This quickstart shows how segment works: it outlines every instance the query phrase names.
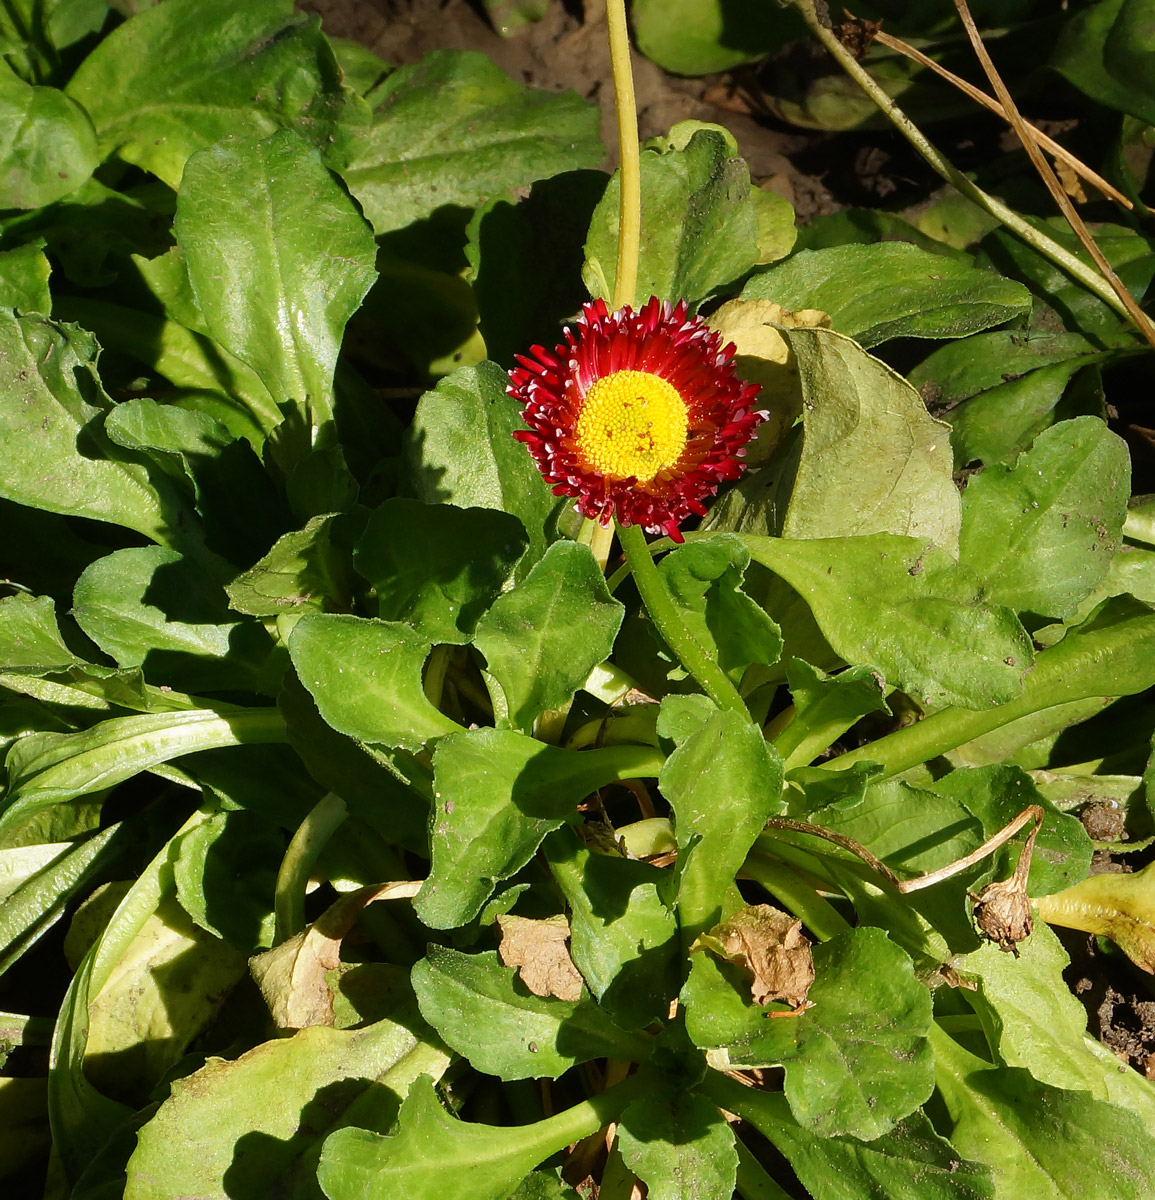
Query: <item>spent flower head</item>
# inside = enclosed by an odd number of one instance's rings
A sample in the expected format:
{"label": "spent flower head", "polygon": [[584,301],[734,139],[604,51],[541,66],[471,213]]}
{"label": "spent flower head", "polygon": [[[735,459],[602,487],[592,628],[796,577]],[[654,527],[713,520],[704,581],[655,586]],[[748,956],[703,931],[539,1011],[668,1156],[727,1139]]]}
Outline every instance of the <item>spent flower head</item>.
{"label": "spent flower head", "polygon": [[514,433],[527,447],[556,495],[574,496],[579,512],[606,525],[614,516],[622,525],[637,524],[681,542],[680,524],[690,516],[705,514],[704,500],[715,494],[720,482],[737,478],[744,469],[744,447],[767,414],[752,407],[760,387],[739,380],[732,365],[734,350],[698,316],[688,317],[685,301],[674,306],[653,297],[636,312],[628,305],[611,314],[601,299],[588,303],[553,351],[535,345],[510,374],[509,394],[520,401],[528,428]]}

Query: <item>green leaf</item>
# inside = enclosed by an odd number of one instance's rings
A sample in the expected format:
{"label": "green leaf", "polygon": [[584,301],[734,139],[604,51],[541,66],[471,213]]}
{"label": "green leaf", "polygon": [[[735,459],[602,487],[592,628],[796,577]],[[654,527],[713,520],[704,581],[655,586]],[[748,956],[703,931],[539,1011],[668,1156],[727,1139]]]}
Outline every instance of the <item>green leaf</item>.
{"label": "green leaf", "polygon": [[162,546],[122,549],[91,564],[76,582],[72,615],[87,635],[122,668],[141,667],[150,681],[193,692],[227,689],[256,690],[258,674],[274,646],[264,626],[253,620],[237,621],[229,611],[224,590],[192,563]]}
{"label": "green leaf", "polygon": [[80,105],[56,88],[33,86],[18,78],[6,61],[0,64],[0,209],[36,209],[53,203],[81,187],[99,163],[96,136],[88,115]]}
{"label": "green leaf", "polygon": [[404,624],[343,615],[307,614],[295,625],[289,640],[289,652],[302,682],[311,693],[324,719],[337,731],[366,742],[417,750],[430,740],[460,729],[458,725],[436,709],[423,692],[421,671],[432,646],[430,641]]}
{"label": "green leaf", "polygon": [[139,12],[107,36],[76,70],[67,93],[86,110],[97,130],[102,158],[112,153],[158,176],[173,189],[180,187],[183,167],[192,154],[229,136],[265,137],[286,126],[325,149],[338,131],[341,106],[346,102],[334,57],[316,21],[294,13],[290,0],[249,0],[241,10],[230,0],[170,0]]}
{"label": "green leaf", "polygon": [[257,374],[278,403],[292,400],[310,407],[317,425],[331,415],[333,374],[345,324],[361,303],[375,277],[375,247],[371,233],[353,202],[327,171],[318,153],[286,130],[262,141],[233,138],[198,153],[186,164],[173,228],[183,252],[197,303],[213,337]]}
{"label": "green leaf", "polygon": [[510,378],[497,364],[485,362],[454,372],[422,397],[410,432],[407,453],[417,497],[429,505],[445,502],[464,508],[477,507],[503,511],[518,517],[529,535],[530,549],[519,565],[522,574],[541,558],[550,539],[551,518],[558,504],[524,447],[512,438],[513,431],[523,427],[517,406],[505,392]]}
{"label": "green leaf", "polygon": [[412,971],[412,981],[423,1016],[449,1046],[466,1058],[475,1069],[505,1080],[546,1077],[555,1079],[575,1064],[602,1057],[644,1057],[649,1048],[645,1036],[623,1033],[600,1007],[587,998],[572,1002],[532,995],[520,981],[514,968],[502,966],[495,952],[469,955],[434,945]]}
{"label": "green leaf", "polygon": [[310,519],[303,528],[284,534],[254,566],[234,578],[226,587],[230,607],[237,612],[260,617],[270,617],[301,611],[343,609],[348,607],[352,583],[345,555],[334,543],[334,523],[339,520],[336,514],[326,514]]}
{"label": "green leaf", "polygon": [[636,0],[631,11],[638,48],[666,71],[681,75],[708,75],[762,57],[785,42],[804,35],[805,31],[795,14],[768,7],[757,0],[738,0],[733,5],[723,0]]}
{"label": "green leaf", "polygon": [[953,461],[949,427],[929,416],[920,397],[901,376],[846,337],[825,329],[782,329],[795,356],[802,389],[802,437],[782,464],[774,462],[746,477],[722,504],[711,524],[750,532],[769,533],[800,539],[890,533],[925,538],[953,553],[957,547],[960,518],[959,494],[952,478]]}
{"label": "green leaf", "polygon": [[1099,103],[1139,118],[1146,124],[1155,123],[1155,70],[1152,66],[1149,26],[1150,10],[1145,0],[1102,0],[1075,14],[1066,22],[1050,64],[1088,96]]}
{"label": "green leaf", "polygon": [[636,1100],[625,1110],[618,1128],[618,1145],[625,1163],[647,1187],[647,1196],[652,1200],[729,1200],[733,1196],[738,1159],[733,1130],[716,1106],[701,1096],[678,1092]]}
{"label": "green leaf", "polygon": [[876,533],[867,537],[795,541],[742,535],[754,559],[785,579],[806,601],[829,644],[848,664],[875,666],[891,684],[924,698],[931,704],[980,708],[1014,699],[1021,691],[1023,675],[1032,663],[1031,642],[1011,611],[983,603],[984,590],[970,572],[937,547],[912,538]]}
{"label": "green leaf", "polygon": [[487,668],[500,685],[508,708],[508,719],[513,727],[530,733],[535,718],[546,709],[558,709],[568,702],[593,669],[611,654],[625,608],[609,594],[602,572],[587,547],[570,542],[555,542],[520,584],[497,598],[478,623],[474,644],[486,656]]}
{"label": "green leaf", "polygon": [[329,1200],[381,1200],[402,1195],[412,1200],[431,1200],[460,1193],[463,1180],[467,1180],[470,1200],[506,1200],[529,1173],[552,1154],[596,1131],[606,1121],[615,1120],[635,1090],[625,1085],[534,1125],[511,1128],[467,1123],[450,1116],[440,1104],[430,1079],[416,1079],[401,1108],[398,1132],[387,1139],[363,1129],[343,1128],[330,1135],[323,1149],[317,1179]]}
{"label": "green leaf", "polygon": [[44,675],[64,670],[78,663],[78,659],[63,642],[56,619],[54,602],[48,597],[17,593],[0,599],[0,671],[34,675]]}
{"label": "green leaf", "polygon": [[76,327],[57,324],[43,317],[0,312],[0,481],[0,495],[23,505],[120,524],[160,543],[195,542],[198,524],[193,513],[180,504],[171,488],[133,456],[110,443],[103,429],[104,416],[112,409],[112,402],[103,392],[95,366],[98,348],[93,338]]}
{"label": "green leaf", "polygon": [[474,918],[488,899],[497,883],[512,876],[528,862],[546,834],[576,815],[576,805],[594,790],[616,780],[654,776],[661,767],[661,755],[650,747],[618,746],[580,752],[564,750],[515,732],[485,728],[454,733],[439,742],[434,752],[434,782],[436,806],[431,825],[432,856],[430,873],[414,904],[422,920],[435,929],[454,928]]}
{"label": "green leaf", "polygon": [[1118,1071],[1119,1061],[1113,1054],[1100,1055],[1086,1032],[1087,1015],[1082,1003],[1069,991],[1062,976],[1071,961],[1051,927],[1039,921],[1031,937],[1021,944],[1016,959],[989,942],[966,958],[965,971],[968,978],[977,977],[980,990],[967,996],[981,1017],[989,1042],[1006,1066],[1026,1068],[1038,1082],[1057,1088],[1088,1092],[1094,1097],[1135,1111],[1149,1128],[1155,1127],[1155,1097],[1149,1084],[1134,1070]]}
{"label": "green leaf", "polygon": [[527,546],[526,534],[518,518],[486,508],[459,508],[446,504],[428,505],[413,499],[398,497],[387,500],[373,512],[354,552],[354,567],[377,591],[378,615],[385,620],[409,623],[432,643],[468,644],[480,618],[501,594]]}
{"label": "green leaf", "polygon": [[1031,295],[1022,284],[904,242],[883,242],[871,245],[854,244],[800,253],[754,277],[742,291],[742,298],[770,300],[790,310],[818,309],[830,314],[833,330],[853,338],[866,348],[897,337],[956,338],[997,325],[1030,311]]}
{"label": "green leaf", "polygon": [[964,496],[960,559],[986,581],[991,600],[1013,609],[1053,617],[1068,616],[1106,575],[1113,555],[1120,545],[1130,487],[1130,466],[1127,445],[1096,418],[1084,417],[1060,423],[1043,432],[1012,468],[993,464],[970,480]]}
{"label": "green leaf", "polygon": [[173,1200],[191,1194],[214,1200],[255,1196],[274,1186],[294,1195],[311,1192],[322,1141],[334,1122],[350,1120],[378,1132],[388,1130],[414,1077],[442,1074],[449,1061],[445,1051],[429,1040],[414,1012],[396,1020],[384,1020],[355,1031],[317,1026],[302,1029],[290,1037],[264,1042],[234,1061],[211,1057],[201,1069],[173,1083],[172,1093],[137,1135],[137,1148],[129,1161],[125,1200]]}
{"label": "green leaf", "polygon": [[749,551],[738,538],[724,534],[681,546],[663,558],[659,569],[686,626],[710,656],[738,684],[746,668],[753,664],[771,666],[778,661],[783,646],[780,629],[742,588],[743,577],[750,561]]}
{"label": "green leaf", "polygon": [[49,287],[51,266],[44,250],[44,241],[38,240],[0,253],[0,306],[16,309],[20,313],[51,313],[52,299]]}
{"label": "green leaf", "polygon": [[554,94],[517,84],[480,52],[441,50],[392,73],[376,93],[372,126],[361,136],[343,176],[378,234],[400,229],[446,205],[477,206],[514,189],[567,170],[598,165],[605,153],[599,138],[598,110],[570,92]]}
{"label": "green leaf", "polygon": [[959,1153],[986,1163],[992,1167],[999,1195],[1029,1197],[1033,1200],[1075,1200],[1086,1195],[1088,1178],[1117,1200],[1146,1200],[1154,1182],[1155,1140],[1136,1114],[1098,1100],[1083,1091],[1066,1091],[1038,1083],[1022,1068],[990,1068],[947,1036],[939,1033],[933,1042],[940,1069],[936,1080],[953,1124],[951,1140]]}
{"label": "green leaf", "polygon": [[884,698],[885,683],[875,671],[868,667],[851,667],[835,675],[830,675],[798,658],[792,658],[787,667],[787,677],[794,708],[793,718],[771,743],[783,759],[785,772],[809,764],[862,717],[873,712],[891,712]]}
{"label": "green leaf", "polygon": [[672,753],[659,776],[659,787],[674,809],[676,837],[682,854],[693,844],[693,851],[682,872],[678,896],[678,918],[686,944],[721,920],[723,899],[767,817],[782,810],[782,768],[780,760],[763,738],[759,728],[732,711],[715,714]]}
{"label": "green leaf", "polygon": [[[677,126],[662,149],[646,149],[641,153],[642,237],[636,294],[639,303],[653,295],[672,302],[683,299],[695,305],[723,285],[736,279],[757,263],[758,220],[750,194],[748,166],[735,156],[722,133],[713,128],[699,129],[684,147],[674,148]],[[586,244],[586,265],[582,276],[591,294],[609,301],[614,289],[619,205],[619,173],[615,173],[594,213]]]}
{"label": "green leaf", "polygon": [[0,835],[35,813],[54,804],[108,788],[154,766],[200,750],[251,743],[284,741],[284,726],[275,710],[255,709],[226,713],[200,709],[187,711],[112,718],[79,733],[34,733],[21,738],[9,751],[6,763],[9,782],[6,807],[0,821]]}
{"label": "green leaf", "polygon": [[675,918],[664,900],[670,874],[646,863],[585,849],[571,831],[563,829],[547,836],[542,849],[570,910],[570,951],[574,962],[601,1007],[625,1028],[638,1029],[668,1015],[669,1003],[679,988]]}

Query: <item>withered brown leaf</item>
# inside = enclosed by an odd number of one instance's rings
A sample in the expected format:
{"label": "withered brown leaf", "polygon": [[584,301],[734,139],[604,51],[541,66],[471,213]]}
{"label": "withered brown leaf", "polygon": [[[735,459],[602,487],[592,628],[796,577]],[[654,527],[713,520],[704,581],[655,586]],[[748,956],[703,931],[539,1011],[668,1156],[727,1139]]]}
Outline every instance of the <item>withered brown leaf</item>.
{"label": "withered brown leaf", "polygon": [[519,976],[528,989],[537,996],[553,996],[569,1002],[580,1000],[584,981],[573,963],[567,945],[570,935],[569,925],[564,915],[538,920],[503,914],[497,918],[502,935],[498,953],[504,965],[517,967]]}

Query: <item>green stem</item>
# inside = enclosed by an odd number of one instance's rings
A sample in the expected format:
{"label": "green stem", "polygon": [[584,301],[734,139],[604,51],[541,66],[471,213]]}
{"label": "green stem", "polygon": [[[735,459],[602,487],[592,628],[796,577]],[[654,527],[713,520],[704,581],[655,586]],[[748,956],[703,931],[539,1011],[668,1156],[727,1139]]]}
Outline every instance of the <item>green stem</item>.
{"label": "green stem", "polygon": [[639,525],[618,526],[618,534],[640,596],[659,633],[684,667],[720,709],[734,711],[749,719],[749,714],[735,686],[704,649],[684,623],[650,554],[643,531]]}
{"label": "green stem", "polygon": [[852,927],[831,904],[789,866],[762,852],[752,851],[743,865],[743,874],[754,880],[803,922],[816,937],[825,942]]}
{"label": "green stem", "polygon": [[743,1200],[791,1200],[790,1195],[773,1179],[740,1138],[734,1138],[738,1156],[736,1189]]}
{"label": "green stem", "polygon": [[297,829],[282,860],[276,881],[274,902],[275,924],[275,943],[279,944],[305,928],[305,892],[313,867],[328,841],[348,815],[344,800],[332,793],[327,793],[312,809]]}
{"label": "green stem", "polygon": [[625,0],[607,0],[606,15],[615,95],[619,148],[620,172],[619,236],[612,307],[616,310],[627,304],[634,305],[638,270],[641,218],[640,162],[636,110],[625,5]]}
{"label": "green stem", "polygon": [[815,35],[851,78],[856,82],[934,171],[975,204],[989,213],[1034,249],[1055,263],[1121,315],[1130,319],[1127,309],[1111,287],[1095,272],[1074,255],[993,196],[985,192],[949,161],[921,132],[884,90],[841,43],[832,30],[823,24],[816,14],[813,0],[789,0]]}

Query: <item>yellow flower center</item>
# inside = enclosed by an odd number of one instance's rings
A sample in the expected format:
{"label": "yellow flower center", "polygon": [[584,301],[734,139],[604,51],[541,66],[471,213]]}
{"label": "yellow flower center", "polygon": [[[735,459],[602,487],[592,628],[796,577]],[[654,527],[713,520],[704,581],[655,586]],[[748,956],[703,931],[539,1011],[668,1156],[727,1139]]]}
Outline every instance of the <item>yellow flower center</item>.
{"label": "yellow flower center", "polygon": [[575,425],[575,440],[581,456],[591,470],[607,477],[619,479],[636,477],[639,483],[648,483],[660,472],[678,461],[687,443],[688,417],[686,405],[677,389],[665,379],[650,373],[636,370],[621,370],[597,380],[587,393]]}

